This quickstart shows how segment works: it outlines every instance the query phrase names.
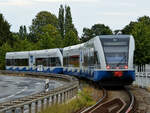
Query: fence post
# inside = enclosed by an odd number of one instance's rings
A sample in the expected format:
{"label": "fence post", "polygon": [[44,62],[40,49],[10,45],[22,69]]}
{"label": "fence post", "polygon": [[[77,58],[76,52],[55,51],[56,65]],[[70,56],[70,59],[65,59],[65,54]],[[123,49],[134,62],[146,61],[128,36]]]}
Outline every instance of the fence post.
{"label": "fence post", "polygon": [[15,107],[12,111],[12,113],[15,113]]}
{"label": "fence post", "polygon": [[51,98],[52,102],[52,106],[54,103],[54,94]]}
{"label": "fence post", "polygon": [[48,96],[47,101],[47,107],[49,107],[49,102],[50,98]]}
{"label": "fence post", "polygon": [[24,106],[22,106],[21,109],[21,113],[24,113]]}
{"label": "fence post", "polygon": [[29,113],[32,113],[32,103],[30,103],[29,106]]}
{"label": "fence post", "polygon": [[66,100],[66,92],[64,92],[64,100],[63,100],[65,104]]}
{"label": "fence post", "polygon": [[43,111],[44,107],[44,99],[42,99],[41,102],[41,111]]}
{"label": "fence post", "polygon": [[36,101],[35,104],[35,113],[38,113],[38,101]]}
{"label": "fence post", "polygon": [[60,93],[60,104],[64,103],[63,102],[63,93]]}
{"label": "fence post", "polygon": [[58,102],[59,94],[56,94],[56,104],[58,104]]}

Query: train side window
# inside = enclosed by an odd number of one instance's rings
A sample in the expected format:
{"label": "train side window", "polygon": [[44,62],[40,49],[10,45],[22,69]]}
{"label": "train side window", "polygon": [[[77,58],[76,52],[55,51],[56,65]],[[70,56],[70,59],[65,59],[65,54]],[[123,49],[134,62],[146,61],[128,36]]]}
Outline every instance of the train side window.
{"label": "train side window", "polygon": [[70,66],[75,67],[79,67],[79,55],[73,55],[75,56],[70,56],[69,59],[70,59],[69,62],[70,60],[69,64]]}
{"label": "train side window", "polygon": [[100,63],[98,59],[97,51],[94,51],[94,63],[96,68],[98,69],[102,68],[100,66]]}
{"label": "train side window", "polygon": [[58,57],[55,57],[51,58],[51,66],[61,66],[60,59]]}
{"label": "train side window", "polygon": [[67,59],[67,57],[63,57],[63,64],[66,68],[68,66]]}
{"label": "train side window", "polygon": [[56,66],[61,66],[60,59],[57,57],[53,57],[49,58],[37,58],[36,61],[36,66],[38,65],[49,66],[53,66],[51,67]]}
{"label": "train side window", "polygon": [[28,59],[7,59],[6,61],[6,65],[9,66],[28,66]]}
{"label": "train side window", "polygon": [[56,57],[56,64],[55,62],[56,66],[61,66],[61,63],[59,57]]}
{"label": "train side window", "polygon": [[6,64],[7,66],[11,66],[11,59],[6,59]]}

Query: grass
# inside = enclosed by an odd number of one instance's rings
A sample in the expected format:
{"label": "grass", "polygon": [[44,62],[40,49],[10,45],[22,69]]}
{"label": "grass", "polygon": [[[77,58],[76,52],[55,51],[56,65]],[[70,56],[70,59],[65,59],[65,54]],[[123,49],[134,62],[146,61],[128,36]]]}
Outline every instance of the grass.
{"label": "grass", "polygon": [[78,110],[82,108],[90,106],[96,103],[93,98],[91,94],[92,90],[92,88],[86,87],[87,88],[83,88],[83,90],[79,92],[77,98],[73,99],[70,101],[64,104],[56,104],[51,106],[43,111],[39,112],[42,113],[73,113]]}
{"label": "grass", "polygon": [[147,89],[150,93],[150,87],[147,87]]}

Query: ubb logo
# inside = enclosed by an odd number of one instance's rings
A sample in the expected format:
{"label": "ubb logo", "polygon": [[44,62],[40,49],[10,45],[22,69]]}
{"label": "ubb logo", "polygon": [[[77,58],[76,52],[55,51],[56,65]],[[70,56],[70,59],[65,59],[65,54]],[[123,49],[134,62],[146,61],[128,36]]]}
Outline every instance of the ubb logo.
{"label": "ubb logo", "polygon": [[114,37],[113,40],[115,42],[119,40],[119,38],[118,37]]}

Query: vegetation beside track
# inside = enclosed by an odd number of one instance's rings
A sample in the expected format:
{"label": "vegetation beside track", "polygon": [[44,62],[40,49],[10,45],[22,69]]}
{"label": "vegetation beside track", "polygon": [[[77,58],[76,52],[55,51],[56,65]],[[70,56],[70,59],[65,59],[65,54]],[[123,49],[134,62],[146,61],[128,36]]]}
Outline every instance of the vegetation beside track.
{"label": "vegetation beside track", "polygon": [[88,87],[84,87],[86,88],[83,88],[83,90],[79,92],[77,97],[70,101],[64,104],[56,104],[52,106],[51,106],[43,111],[39,113],[74,113],[76,111],[85,107],[87,107],[95,104],[96,102],[94,98],[94,95],[90,92],[93,92],[93,88]]}

